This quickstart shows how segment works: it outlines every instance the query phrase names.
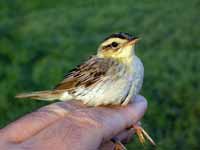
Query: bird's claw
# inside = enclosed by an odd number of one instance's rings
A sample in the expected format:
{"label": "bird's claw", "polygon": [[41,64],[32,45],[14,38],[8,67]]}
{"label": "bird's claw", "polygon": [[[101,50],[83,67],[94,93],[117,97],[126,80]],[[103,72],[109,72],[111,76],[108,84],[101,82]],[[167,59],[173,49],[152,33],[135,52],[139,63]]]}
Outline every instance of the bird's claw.
{"label": "bird's claw", "polygon": [[122,144],[120,140],[117,140],[119,139],[115,137],[110,140],[114,143],[114,150],[127,150],[125,146]]}
{"label": "bird's claw", "polygon": [[154,141],[149,135],[140,125],[136,124],[134,126],[133,124],[133,129],[134,127],[135,131],[139,138],[140,143],[144,144],[146,140],[147,139],[151,144],[155,146],[156,145]]}

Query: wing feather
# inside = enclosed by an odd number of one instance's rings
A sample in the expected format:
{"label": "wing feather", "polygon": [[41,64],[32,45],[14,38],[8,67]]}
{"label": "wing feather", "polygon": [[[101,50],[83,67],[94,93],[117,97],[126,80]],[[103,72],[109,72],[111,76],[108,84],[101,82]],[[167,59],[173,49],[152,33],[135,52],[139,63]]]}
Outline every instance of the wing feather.
{"label": "wing feather", "polygon": [[97,57],[93,57],[84,63],[85,64],[80,65],[66,75],[66,78],[55,87],[55,90],[68,90],[69,92],[73,92],[76,88],[81,86],[86,88],[94,84],[99,82],[106,74],[112,68],[111,66],[115,64],[116,66],[117,62],[112,59],[101,58]]}

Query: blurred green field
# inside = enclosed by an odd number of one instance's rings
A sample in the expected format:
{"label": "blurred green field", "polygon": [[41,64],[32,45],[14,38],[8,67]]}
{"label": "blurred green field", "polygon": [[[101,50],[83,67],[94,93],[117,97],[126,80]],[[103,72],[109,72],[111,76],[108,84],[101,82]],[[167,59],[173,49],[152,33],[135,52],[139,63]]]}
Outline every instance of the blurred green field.
{"label": "blurred green field", "polygon": [[[97,46],[103,38],[111,33],[120,31],[132,33],[142,38],[141,42],[137,45],[137,53],[144,62],[145,70],[145,78],[142,93],[149,101],[148,110],[143,120],[143,126],[153,137],[158,145],[157,150],[173,150],[177,149],[182,150],[193,150],[200,149],[199,136],[200,138],[200,48],[200,0],[167,0],[169,1],[159,0],[152,1],[146,0],[129,0],[125,1],[105,0],[98,1],[87,0],[83,1],[65,0],[55,1],[51,0],[36,0],[32,1],[20,0],[1,0],[0,3],[0,103],[0,127],[3,127],[10,122],[48,103],[47,102],[16,100],[14,94],[24,91],[47,89],[51,88],[62,79],[64,73],[83,61],[89,56],[96,53]],[[142,146],[137,140],[128,145],[129,149],[154,149],[149,145]]]}

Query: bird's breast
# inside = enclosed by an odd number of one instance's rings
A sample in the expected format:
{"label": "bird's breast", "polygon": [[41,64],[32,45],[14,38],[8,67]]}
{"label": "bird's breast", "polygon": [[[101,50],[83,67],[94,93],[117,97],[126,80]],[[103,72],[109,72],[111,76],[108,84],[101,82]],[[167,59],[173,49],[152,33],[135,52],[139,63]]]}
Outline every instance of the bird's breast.
{"label": "bird's breast", "polygon": [[132,98],[133,97],[138,94],[139,94],[140,91],[143,83],[144,73],[144,69],[143,64],[140,59],[136,56],[134,56],[134,59],[132,67],[132,91],[130,91],[130,94],[132,94]]}

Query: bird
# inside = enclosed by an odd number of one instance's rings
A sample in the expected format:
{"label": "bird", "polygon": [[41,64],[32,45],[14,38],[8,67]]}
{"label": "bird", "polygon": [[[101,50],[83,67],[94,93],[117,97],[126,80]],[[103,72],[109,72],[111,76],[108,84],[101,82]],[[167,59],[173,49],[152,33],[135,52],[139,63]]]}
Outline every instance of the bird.
{"label": "bird", "polygon": [[[118,105],[122,106],[126,106],[130,101],[132,99],[138,95],[142,87],[144,75],[144,67],[142,62],[135,52],[135,47],[136,43],[140,40],[140,38],[124,32],[118,32],[110,35],[103,40],[100,44],[97,50],[97,54],[89,58],[89,59],[66,74],[64,79],[59,83],[51,90],[39,91],[27,93],[24,93],[16,95],[16,98],[28,98],[40,100],[45,100],[50,101],[57,100],[64,101],[73,100],[77,100],[82,101],[85,105],[94,107],[101,106]],[[152,139],[142,127],[138,125],[133,125],[140,142],[143,143],[145,142],[145,138],[155,145],[155,143]],[[116,145],[116,149],[125,149],[120,141],[113,138],[112,140]]]}

